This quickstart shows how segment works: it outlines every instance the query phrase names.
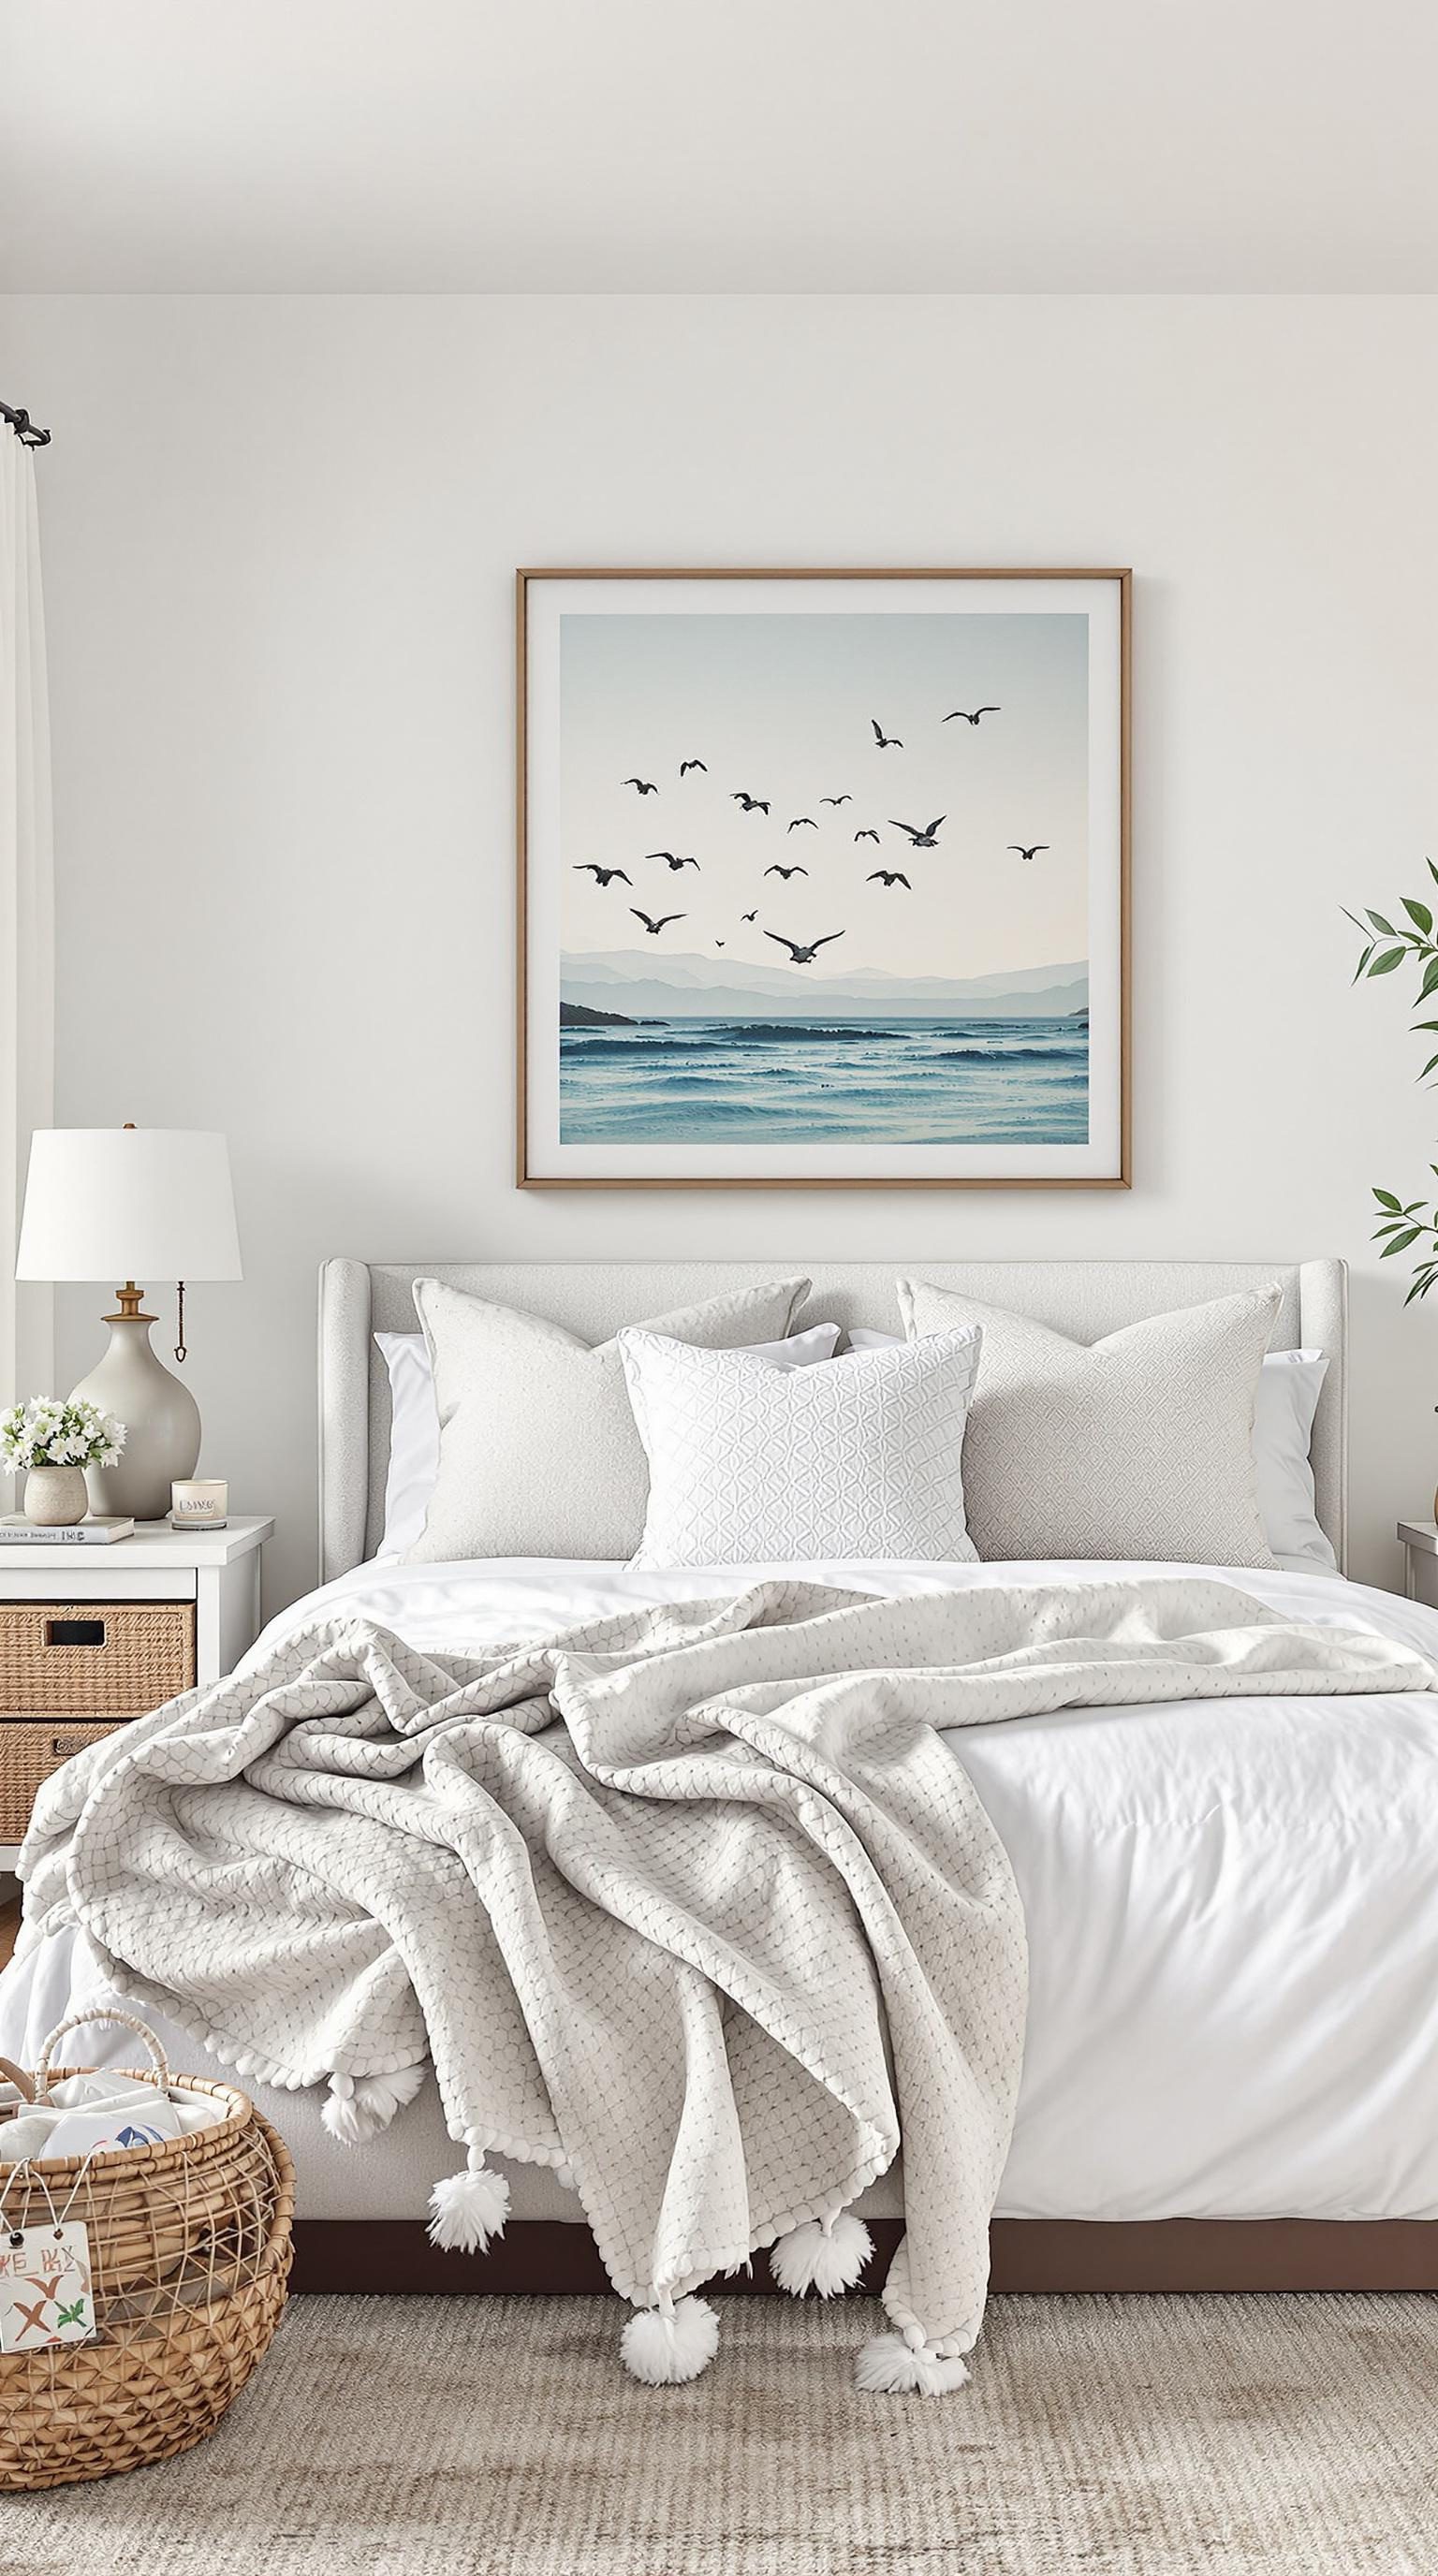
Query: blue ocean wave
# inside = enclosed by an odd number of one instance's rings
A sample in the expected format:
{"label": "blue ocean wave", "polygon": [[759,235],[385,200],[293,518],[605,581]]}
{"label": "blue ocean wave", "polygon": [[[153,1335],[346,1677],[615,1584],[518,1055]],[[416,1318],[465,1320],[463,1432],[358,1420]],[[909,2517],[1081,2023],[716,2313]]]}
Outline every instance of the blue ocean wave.
{"label": "blue ocean wave", "polygon": [[1082,1144],[1089,1134],[1087,1029],[1067,1019],[961,1019],[829,1021],[816,1017],[807,1021],[661,1020],[627,1029],[565,1029],[560,1040],[561,1134],[569,1142],[681,1143],[733,1134],[773,1143],[861,1141],[895,1144]]}

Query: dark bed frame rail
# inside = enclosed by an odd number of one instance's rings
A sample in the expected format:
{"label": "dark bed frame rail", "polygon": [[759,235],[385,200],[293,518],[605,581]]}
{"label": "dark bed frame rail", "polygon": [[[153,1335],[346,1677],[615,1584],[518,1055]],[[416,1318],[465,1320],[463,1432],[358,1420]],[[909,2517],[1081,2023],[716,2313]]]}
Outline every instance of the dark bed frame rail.
{"label": "dark bed frame rail", "polygon": [[[1326,2222],[1291,2219],[1242,2221],[1180,2220],[1146,2223],[999,2220],[991,2228],[993,2290],[1012,2293],[1153,2293],[1327,2291],[1438,2291],[1438,2223],[1414,2221]],[[293,2288],[300,2293],[365,2292],[392,2295],[593,2294],[610,2287],[587,2226],[558,2220],[517,2223],[480,2258],[433,2248],[420,2220],[302,2220],[296,2223]],[[877,2287],[901,2233],[900,2221],[880,2219],[871,2224],[876,2249],[862,2286]],[[756,2256],[754,2272],[712,2285],[727,2292],[769,2292],[773,2286],[766,2261]]]}

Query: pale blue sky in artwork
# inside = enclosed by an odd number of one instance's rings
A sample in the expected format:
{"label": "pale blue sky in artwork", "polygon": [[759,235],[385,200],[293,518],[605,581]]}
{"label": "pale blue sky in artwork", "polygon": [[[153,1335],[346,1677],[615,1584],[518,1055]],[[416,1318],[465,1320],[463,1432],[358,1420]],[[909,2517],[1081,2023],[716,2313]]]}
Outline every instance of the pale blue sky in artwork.
{"label": "pale blue sky in artwork", "polygon": [[[785,953],[766,930],[803,942],[842,930],[844,938],[821,952],[825,969],[966,977],[1085,959],[1088,945],[1088,618],[1081,613],[854,613],[565,614],[561,627],[563,946],[571,956],[676,946],[732,971],[751,958],[784,967]],[[686,915],[652,943],[628,907]],[[915,850],[894,820],[922,827],[943,814],[935,850]],[[588,860],[627,871],[632,889],[573,872]],[[867,882],[879,867],[905,873],[910,890]],[[666,849],[700,863],[675,872],[651,854]],[[770,814],[743,812],[735,790],[769,800]],[[996,703],[977,728],[946,716]],[[786,882],[765,870],[799,862],[809,873]],[[903,745],[880,751],[870,719]],[[1050,845],[1027,863],[1006,845]],[[679,780],[679,762],[696,756],[708,767]],[[621,783],[632,774],[655,783],[649,796]]]}

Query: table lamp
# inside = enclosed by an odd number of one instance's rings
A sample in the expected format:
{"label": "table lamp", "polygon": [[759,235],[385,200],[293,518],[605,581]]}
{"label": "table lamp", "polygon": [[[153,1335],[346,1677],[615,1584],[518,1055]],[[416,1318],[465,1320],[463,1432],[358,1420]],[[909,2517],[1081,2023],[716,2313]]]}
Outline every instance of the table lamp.
{"label": "table lamp", "polygon": [[124,1128],[41,1130],[33,1135],[15,1276],[50,1281],[120,1279],[105,1356],[73,1391],[119,1419],[127,1432],[118,1466],[85,1470],[92,1512],[159,1520],[169,1513],[171,1483],[192,1475],[200,1449],[200,1415],[192,1395],[152,1349],[139,1279],[176,1281],[180,1297],[176,1357],[184,1362],[183,1297],[185,1281],[242,1277],[226,1139],[218,1132]]}

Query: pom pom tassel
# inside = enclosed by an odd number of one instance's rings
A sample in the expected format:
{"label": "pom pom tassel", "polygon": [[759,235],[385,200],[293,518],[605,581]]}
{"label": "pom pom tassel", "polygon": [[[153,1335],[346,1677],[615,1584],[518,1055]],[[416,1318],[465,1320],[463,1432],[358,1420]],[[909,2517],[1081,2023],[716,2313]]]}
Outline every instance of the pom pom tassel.
{"label": "pom pom tassel", "polygon": [[780,2287],[797,2298],[813,2288],[825,2300],[854,2286],[872,2250],[872,2239],[864,2222],[846,2211],[826,2221],[808,2220],[774,2242],[769,2255],[771,2270]]}
{"label": "pom pom tassel", "polygon": [[963,2356],[900,2333],[887,2333],[872,2338],[859,2352],[856,2368],[856,2385],[865,2393],[940,2395],[958,2389],[965,2384],[970,2376]]}
{"label": "pom pom tassel", "polygon": [[621,2341],[622,2360],[633,2377],[649,2386],[681,2384],[699,2376],[712,2361],[718,2345],[719,2321],[716,2312],[707,2302],[690,2294],[675,2303],[666,2293],[655,2307],[637,2310],[627,2322]]}
{"label": "pom pom tassel", "polygon": [[467,2169],[436,2181],[430,2199],[429,2241],[443,2250],[484,2253],[492,2239],[503,2231],[509,2212],[509,2185],[507,2179],[484,2165],[482,2148],[471,2147]]}
{"label": "pom pom tassel", "polygon": [[408,2103],[420,2089],[426,2070],[424,2061],[391,2073],[357,2078],[337,2073],[330,2078],[329,2094],[321,2113],[322,2126],[333,2139],[347,2146],[364,2145],[389,2126],[397,2111]]}

